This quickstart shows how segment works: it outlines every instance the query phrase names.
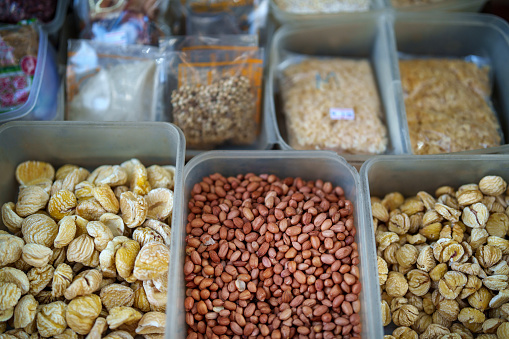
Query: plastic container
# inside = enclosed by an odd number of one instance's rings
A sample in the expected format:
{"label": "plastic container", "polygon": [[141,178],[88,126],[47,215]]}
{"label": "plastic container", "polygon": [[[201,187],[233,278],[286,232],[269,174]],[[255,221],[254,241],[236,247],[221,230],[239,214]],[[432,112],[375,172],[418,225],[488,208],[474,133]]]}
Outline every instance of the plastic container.
{"label": "plastic container", "polygon": [[103,122],[99,123],[85,122],[10,122],[0,127],[0,187],[0,205],[15,199],[18,191],[18,185],[15,179],[15,169],[18,164],[27,160],[37,160],[49,162],[57,169],[60,165],[69,164],[75,164],[91,170],[101,165],[110,165],[119,164],[132,158],[137,158],[144,164],[148,166],[153,164],[164,165],[172,165],[176,166],[175,181],[175,197],[181,196],[181,179],[184,162],[185,141],[182,132],[174,125],[167,123],[154,123],[150,122],[124,123]]}
{"label": "plastic container", "polygon": [[39,44],[36,67],[31,90],[28,98],[25,104],[14,110],[0,114],[0,123],[13,120],[52,120],[56,118],[58,103],[57,99],[60,83],[56,61],[56,56],[55,51],[48,41],[47,34],[40,25],[38,29],[39,39]]}
{"label": "plastic container", "polygon": [[[423,14],[403,13],[395,16],[394,26],[395,51],[424,57],[428,56],[439,57],[452,57],[463,58],[469,55],[474,55],[489,58],[493,72],[493,85],[492,101],[498,116],[505,139],[502,143],[507,145],[509,136],[509,69],[507,65],[509,58],[509,25],[498,17],[492,15],[460,13],[453,14],[447,13],[433,13]],[[404,140],[407,149],[411,151],[410,143],[400,80],[394,82],[398,88],[397,92],[400,93],[398,100],[404,129]],[[494,152],[489,149],[480,149],[475,152]],[[397,53],[394,60],[397,68]],[[399,70],[397,76],[399,80]]]}
{"label": "plastic container", "polygon": [[201,154],[187,163],[184,169],[183,180],[183,193],[176,202],[171,247],[170,278],[169,285],[173,287],[168,293],[167,324],[166,338],[171,339],[187,338],[187,328],[183,306],[185,297],[185,288],[183,272],[185,253],[185,228],[188,213],[187,202],[194,184],[201,181],[202,177],[217,172],[227,176],[242,173],[268,173],[275,174],[280,177],[301,177],[308,180],[323,179],[343,187],[346,198],[353,202],[355,213],[354,217],[357,229],[356,240],[359,247],[362,290],[360,298],[362,304],[361,319],[363,327],[363,338],[383,338],[381,319],[379,289],[378,285],[374,235],[369,226],[371,221],[365,218],[363,203],[366,199],[361,191],[358,173],[342,158],[333,152],[323,151],[276,151],[226,152],[214,151]]}
{"label": "plastic container", "polygon": [[[269,75],[266,81],[266,103],[269,117],[273,120],[279,145],[283,149],[291,149],[285,129],[285,119],[280,98],[278,80],[278,67],[288,59],[290,53],[297,53],[312,56],[338,56],[350,58],[366,58],[370,60],[377,82],[379,94],[385,116],[385,122],[388,137],[387,154],[402,154],[407,152],[402,141],[401,128],[397,106],[395,89],[393,85],[395,78],[394,52],[391,38],[391,29],[387,15],[367,14],[356,19],[334,24],[318,25],[311,25],[304,27],[285,26],[276,32],[273,41],[269,68]],[[350,162],[362,162],[369,158],[369,155],[341,154]]]}
{"label": "plastic container", "polygon": [[438,2],[434,3],[417,5],[401,7],[397,7],[393,6],[391,0],[385,0],[385,4],[387,8],[392,8],[399,11],[414,11],[418,12],[431,11],[465,11],[476,12],[480,11],[483,7],[487,0],[445,0]]}
{"label": "plastic container", "polygon": [[69,0],[58,0],[56,9],[55,14],[53,20],[47,23],[42,24],[43,29],[46,31],[48,35],[52,36],[57,36],[64,22],[69,4]]}
{"label": "plastic container", "polygon": [[369,11],[361,12],[348,12],[326,13],[312,13],[314,14],[294,13],[283,10],[276,4],[274,0],[270,0],[270,9],[278,23],[282,25],[286,24],[297,25],[301,25],[310,22],[320,22],[324,20],[342,20],[363,15],[370,12],[377,12],[383,10],[386,6],[383,0],[370,0],[370,6]]}

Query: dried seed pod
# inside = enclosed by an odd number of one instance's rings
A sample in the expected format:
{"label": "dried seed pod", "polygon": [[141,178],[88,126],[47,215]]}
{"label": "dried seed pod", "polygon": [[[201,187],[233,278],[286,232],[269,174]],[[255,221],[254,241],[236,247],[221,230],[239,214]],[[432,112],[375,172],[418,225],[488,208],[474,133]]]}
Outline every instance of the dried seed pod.
{"label": "dried seed pod", "polygon": [[173,210],[173,191],[166,188],[157,188],[153,189],[145,195],[145,199],[147,203],[147,218],[155,219],[162,221],[166,220],[171,214]]}
{"label": "dried seed pod", "polygon": [[18,215],[15,210],[16,205],[12,202],[8,202],[3,204],[1,209],[2,221],[3,223],[11,233],[15,233],[21,230],[21,226],[24,219]]}
{"label": "dried seed pod", "polygon": [[49,194],[42,188],[38,186],[33,185],[31,186],[21,186],[19,191],[18,198],[16,205],[16,212],[19,216],[24,217],[34,214],[45,207],[49,199]]}
{"label": "dried seed pod", "polygon": [[99,289],[102,278],[102,273],[96,269],[86,270],[77,275],[76,277],[70,285],[64,292],[64,296],[67,300],[71,300],[78,296],[87,295],[93,293]]}
{"label": "dried seed pod", "polygon": [[54,270],[53,266],[49,265],[44,265],[46,266],[33,268],[26,274],[30,283],[29,294],[36,295],[44,289],[50,282],[54,274]]}
{"label": "dried seed pod", "polygon": [[90,175],[87,179],[87,181],[95,185],[108,185],[112,187],[123,185],[127,182],[127,174],[124,168],[117,165],[112,166],[108,165],[104,165],[95,169]]}
{"label": "dried seed pod", "polygon": [[137,256],[133,273],[135,278],[141,280],[148,280],[156,278],[168,271],[168,267],[170,258],[169,248],[161,244],[152,242],[145,245],[140,251]]}
{"label": "dried seed pod", "polygon": [[22,228],[23,238],[27,244],[32,243],[39,244],[47,247],[51,247],[58,233],[58,227],[56,223],[53,219],[46,215],[42,214],[34,214],[25,218],[22,223]]}
{"label": "dried seed pod", "polygon": [[137,195],[132,192],[128,191],[121,194],[120,201],[120,207],[122,214],[122,218],[124,222],[127,227],[132,228],[140,226],[145,220],[147,215],[147,202],[143,196]]}
{"label": "dried seed pod", "polygon": [[105,226],[109,228],[114,237],[121,236],[124,234],[125,228],[124,222],[120,216],[110,213],[105,213],[100,217],[99,221],[103,223]]}
{"label": "dried seed pod", "polygon": [[66,314],[66,318],[68,326],[77,333],[84,335],[89,333],[92,328],[95,321],[101,312],[102,307],[100,297],[94,294],[78,297],[70,301],[67,307]]}
{"label": "dried seed pod", "polygon": [[66,216],[69,216],[74,214],[77,203],[77,200],[75,196],[71,191],[65,190],[60,190],[49,198],[48,206],[47,210],[51,217],[57,220],[60,220]]}
{"label": "dried seed pod", "polygon": [[20,328],[24,328],[34,321],[39,303],[35,299],[32,295],[29,294],[22,297],[17,304],[14,311],[14,328],[18,329]]}
{"label": "dried seed pod", "polygon": [[102,208],[108,212],[108,213],[112,213],[117,214],[120,208],[118,199],[116,197],[113,191],[109,185],[104,184],[97,186],[93,189],[94,198],[98,201]]}
{"label": "dried seed pod", "polygon": [[506,192],[507,184],[504,179],[499,176],[485,176],[480,180],[479,184],[479,188],[483,194],[493,196],[497,196]]}
{"label": "dried seed pod", "polygon": [[113,238],[113,234],[109,228],[106,225],[99,221],[92,221],[87,224],[87,231],[88,235],[92,237],[94,242],[95,248],[96,250],[101,251],[105,249],[107,245]]}
{"label": "dried seed pod", "polygon": [[84,234],[71,241],[67,249],[67,257],[68,261],[73,262],[84,263],[91,258],[94,252],[94,243],[92,238],[86,234]]}
{"label": "dried seed pod", "polygon": [[27,263],[32,266],[37,267],[42,267],[47,265],[53,253],[51,249],[45,246],[37,244],[31,243],[25,245],[22,250],[22,259]]}
{"label": "dried seed pod", "polygon": [[29,185],[32,181],[43,178],[53,180],[55,173],[55,171],[52,165],[48,163],[40,161],[25,161],[17,166],[15,173],[16,179],[20,185]]}
{"label": "dried seed pod", "polygon": [[41,306],[37,313],[37,328],[41,336],[46,337],[52,337],[59,334],[63,333],[67,326],[67,323],[65,318],[66,306],[64,302],[60,301],[55,302]]}
{"label": "dried seed pod", "polygon": [[465,225],[474,228],[484,228],[487,222],[489,217],[489,213],[488,209],[483,203],[477,203],[470,206],[468,206],[463,209],[462,220]]}
{"label": "dried seed pod", "polygon": [[4,266],[16,262],[20,259],[22,254],[22,250],[25,244],[25,242],[19,237],[7,234],[0,234],[0,266]]}

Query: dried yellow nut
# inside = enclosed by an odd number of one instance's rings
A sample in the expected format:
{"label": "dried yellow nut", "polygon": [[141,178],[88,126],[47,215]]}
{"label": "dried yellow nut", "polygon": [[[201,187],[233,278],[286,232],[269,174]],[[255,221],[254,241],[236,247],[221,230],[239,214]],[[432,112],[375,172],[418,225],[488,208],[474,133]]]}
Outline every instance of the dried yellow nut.
{"label": "dried yellow nut", "polygon": [[479,184],[479,188],[483,194],[493,196],[497,196],[504,193],[507,188],[507,184],[504,179],[499,176],[485,176],[480,180]]}
{"label": "dried yellow nut", "polygon": [[106,319],[102,317],[98,317],[95,321],[95,322],[90,332],[86,338],[87,339],[101,339],[103,334],[107,329],[107,324]]}
{"label": "dried yellow nut", "polygon": [[472,229],[470,238],[469,242],[470,246],[474,249],[478,248],[486,243],[489,236],[489,233],[484,229],[479,228],[476,228]]}
{"label": "dried yellow nut", "polygon": [[455,262],[459,261],[462,257],[464,253],[464,248],[458,243],[452,239],[442,238],[437,241],[433,246],[433,251],[435,259],[441,263],[450,261]]}
{"label": "dried yellow nut", "polygon": [[[133,240],[127,240],[120,245],[115,254],[115,266],[119,275],[127,281],[130,282],[134,282],[137,278],[132,277],[135,267],[135,263],[140,252],[140,245],[137,241]],[[165,260],[161,257],[160,259]]]}
{"label": "dried yellow nut", "polygon": [[377,256],[378,273],[379,277],[379,283],[381,287],[386,282],[388,275],[389,272],[387,264],[384,259],[379,256]]}
{"label": "dried yellow nut", "polygon": [[101,312],[102,308],[100,297],[94,294],[83,296],[71,300],[67,307],[66,314],[66,320],[69,327],[77,333],[84,335],[89,333],[92,328],[95,321]]}
{"label": "dried yellow nut", "polygon": [[106,339],[133,339],[133,336],[128,333],[129,332],[123,331],[113,331],[103,338]]}
{"label": "dried yellow nut", "polygon": [[90,221],[87,225],[87,231],[90,236],[94,238],[94,242],[96,250],[101,251],[105,249],[109,241],[113,240],[113,234],[109,228],[106,225],[99,221]]}
{"label": "dried yellow nut", "polygon": [[29,294],[36,295],[44,289],[48,285],[52,278],[54,273],[54,267],[48,264],[42,267],[32,268],[27,274],[28,279],[30,283]]}
{"label": "dried yellow nut", "polygon": [[478,323],[482,324],[485,320],[485,316],[484,313],[474,308],[465,308],[460,311],[460,312],[458,316],[458,320],[464,324],[467,323]]}
{"label": "dried yellow nut", "polygon": [[108,311],[115,307],[126,306],[128,307],[133,306],[134,300],[134,291],[130,287],[119,284],[114,283],[107,286],[101,289],[100,296],[103,304]]}
{"label": "dried yellow nut", "polygon": [[149,312],[145,314],[140,320],[136,329],[136,333],[141,334],[164,334],[166,322],[166,314],[159,312]]}
{"label": "dried yellow nut", "polygon": [[3,266],[14,263],[20,259],[23,252],[23,247],[26,243],[22,239],[13,235],[7,234],[0,234],[0,266]]}
{"label": "dried yellow nut", "polygon": [[73,272],[71,267],[64,263],[60,263],[57,267],[54,273],[52,284],[52,295],[57,298],[63,296],[65,291],[71,283],[73,278]]}
{"label": "dried yellow nut", "polygon": [[437,312],[439,312],[442,317],[449,321],[453,321],[457,320],[457,319],[460,309],[458,302],[454,300],[445,300],[441,302],[436,306]]}
{"label": "dried yellow nut", "polygon": [[147,218],[163,221],[168,219],[168,217],[172,214],[173,208],[173,204],[174,196],[173,191],[166,188],[157,188],[152,190],[144,196],[147,203]]}
{"label": "dried yellow nut", "polygon": [[85,180],[86,180],[90,173],[85,169],[76,167],[66,174],[65,177],[61,178],[62,182],[62,189],[74,192],[77,185]]}
{"label": "dried yellow nut", "polygon": [[52,338],[56,339],[78,339],[78,336],[72,329],[68,328],[64,330],[64,331],[62,334],[56,335]]}
{"label": "dried yellow nut", "polygon": [[482,286],[482,282],[479,278],[474,275],[469,275],[465,286],[462,290],[460,294],[460,299],[464,299],[468,297],[479,290]]}
{"label": "dried yellow nut", "polygon": [[108,244],[106,248],[101,252],[99,256],[100,266],[102,272],[105,277],[116,277],[117,272],[115,265],[115,256],[116,252],[123,242],[130,240],[129,238],[122,236],[118,236],[111,240]]}
{"label": "dried yellow nut", "polygon": [[140,195],[146,195],[151,189],[150,183],[148,179],[147,171],[144,165],[137,159],[132,159],[125,162],[120,165],[127,173],[128,178],[127,179],[130,184],[130,188],[135,194]]}
{"label": "dried yellow nut", "polygon": [[505,338],[509,338],[509,322],[505,322],[501,324],[500,325],[497,329],[497,337],[500,339]]}
{"label": "dried yellow nut", "polygon": [[88,200],[95,198],[93,193],[95,185],[87,181],[83,181],[75,185],[74,193],[79,203],[83,201]]}
{"label": "dried yellow nut", "polygon": [[32,185],[30,186],[21,186],[19,191],[18,198],[16,205],[16,213],[22,217],[26,217],[33,214],[37,212],[45,207],[49,199],[49,194],[42,188],[38,186]]}
{"label": "dried yellow nut", "polygon": [[40,161],[25,161],[17,166],[15,173],[16,179],[20,185],[29,185],[33,181],[43,178],[53,180],[55,173],[55,171],[52,165],[48,163]]}
{"label": "dried yellow nut", "polygon": [[77,205],[77,201],[76,197],[73,192],[66,190],[60,190],[53,195],[49,200],[47,210],[51,217],[57,220],[60,220],[66,216],[69,216],[73,214]]}
{"label": "dried yellow nut", "polygon": [[484,228],[488,220],[489,216],[489,212],[487,207],[482,203],[478,203],[468,206],[463,209],[462,220],[465,225],[474,228]]}
{"label": "dried yellow nut", "polygon": [[121,217],[117,215],[110,213],[105,213],[100,217],[99,221],[103,223],[105,226],[109,228],[115,238],[117,236],[121,236],[124,234],[125,226],[123,221]]}
{"label": "dried yellow nut", "polygon": [[123,325],[130,325],[136,323],[140,320],[142,316],[140,312],[131,307],[127,307],[121,306],[123,307],[115,307],[109,310],[109,314],[106,319],[110,329],[115,329]]}
{"label": "dried yellow nut", "polygon": [[423,226],[427,226],[431,224],[438,223],[440,223],[443,219],[443,218],[439,213],[434,210],[429,210],[425,212],[423,216],[422,221]]}
{"label": "dried yellow nut", "polygon": [[94,197],[100,204],[108,213],[114,213],[114,214],[118,213],[120,207],[119,202],[110,186],[105,184],[94,187],[93,191]]}
{"label": "dried yellow nut", "polygon": [[133,274],[136,279],[143,280],[148,280],[156,278],[167,272],[170,258],[169,248],[161,244],[152,242],[145,245],[139,252],[136,258]]}
{"label": "dried yellow nut", "polygon": [[35,299],[32,295],[29,294],[22,297],[19,301],[15,308],[14,313],[14,322],[13,324],[15,329],[24,328],[34,321],[39,303]]}
{"label": "dried yellow nut", "polygon": [[458,297],[461,291],[467,282],[467,276],[460,272],[449,271],[444,274],[444,276],[440,279],[438,288],[442,296],[448,299],[454,299]]}
{"label": "dried yellow nut", "polygon": [[37,267],[41,267],[47,265],[49,261],[52,256],[53,252],[50,248],[39,244],[29,243],[24,246],[22,250],[22,259],[27,263],[32,266]]}
{"label": "dried yellow nut", "polygon": [[28,293],[30,284],[27,275],[22,271],[18,269],[11,267],[5,267],[0,269],[0,283],[14,283],[21,291],[21,295]]}
{"label": "dried yellow nut", "polygon": [[450,330],[445,327],[440,325],[435,324],[431,324],[426,330],[419,338],[422,339],[431,339],[440,338],[445,335],[450,334]]}
{"label": "dried yellow nut", "polygon": [[494,275],[487,277],[482,280],[483,285],[487,287],[489,289],[498,291],[503,290],[507,288],[509,284],[508,279],[509,281],[509,277],[506,275]]}
{"label": "dried yellow nut", "polygon": [[152,188],[164,188],[173,189],[174,185],[174,172],[167,168],[156,165],[153,165],[147,168],[147,174],[149,182]]}
{"label": "dried yellow nut", "polygon": [[399,213],[391,216],[389,221],[388,228],[390,231],[400,235],[406,234],[408,231],[410,227],[410,220],[407,214],[403,213]]}
{"label": "dried yellow nut", "polygon": [[141,281],[138,281],[132,284],[131,283],[131,288],[134,292],[134,302],[132,306],[139,310],[143,312],[149,312],[150,310],[150,306],[151,306],[149,302],[142,283]]}
{"label": "dried yellow nut", "polygon": [[10,319],[12,318],[14,312],[14,308],[10,308],[5,310],[0,310],[0,322],[5,322]]}
{"label": "dried yellow nut", "polygon": [[107,212],[95,198],[91,198],[91,199],[79,201],[76,208],[76,215],[90,221],[95,221],[99,220],[102,215]]}
{"label": "dried yellow nut", "polygon": [[[509,302],[509,289],[507,289],[499,292],[499,294],[492,298],[489,303],[489,307],[492,308],[497,308],[508,302]],[[509,313],[507,317],[505,318],[509,318]],[[509,303],[508,306],[507,304],[509,311]]]}
{"label": "dried yellow nut", "polygon": [[380,233],[376,235],[376,238],[377,248],[383,251],[384,250],[391,244],[399,241],[399,238],[397,234],[393,232],[380,232]]}
{"label": "dried yellow nut", "polygon": [[487,244],[491,246],[495,247],[501,250],[503,255],[508,255],[509,253],[509,240],[507,240],[497,236],[491,236],[487,238]]}
{"label": "dried yellow nut", "polygon": [[156,310],[156,308],[166,307],[168,284],[168,272],[167,272],[156,279],[143,281],[143,287],[146,294],[147,299],[151,306],[151,310]]}
{"label": "dried yellow nut", "polygon": [[21,230],[21,226],[22,224],[23,218],[18,215],[15,210],[16,205],[12,202],[8,202],[3,204],[1,209],[2,221],[3,223],[11,233],[15,233]]}
{"label": "dried yellow nut", "polygon": [[18,302],[18,301],[21,296],[21,290],[16,284],[12,283],[0,283],[0,310],[7,310],[14,307]]}
{"label": "dried yellow nut", "polygon": [[112,166],[108,165],[103,165],[94,170],[87,179],[87,181],[95,185],[108,185],[112,187],[123,185],[127,182],[127,174],[125,170],[121,167],[117,165]]}
{"label": "dried yellow nut", "polygon": [[412,305],[406,304],[396,308],[392,313],[392,320],[396,326],[404,326],[408,327],[414,324],[418,317],[419,312],[416,307]]}
{"label": "dried yellow nut", "polygon": [[162,237],[155,231],[147,227],[137,227],[134,231],[132,235],[133,239],[140,243],[141,247],[150,242],[153,242],[164,243],[164,241]]}
{"label": "dried yellow nut", "polygon": [[397,272],[391,271],[388,276],[386,283],[386,291],[389,296],[396,297],[402,297],[407,293],[408,289],[408,284],[406,279],[403,274]]}
{"label": "dried yellow nut", "polygon": [[482,287],[468,297],[468,301],[471,306],[476,309],[483,311],[487,309],[491,300],[493,297],[492,293],[486,288]]}
{"label": "dried yellow nut", "polygon": [[46,215],[42,214],[34,214],[25,218],[22,223],[22,228],[23,238],[27,244],[32,243],[43,245],[47,247],[51,247],[58,233],[58,227],[56,223],[53,219]]}
{"label": "dried yellow nut", "polygon": [[371,204],[372,213],[373,217],[383,222],[387,222],[389,219],[389,212],[388,212],[386,207],[379,202],[375,202]]}
{"label": "dried yellow nut", "polygon": [[416,263],[419,254],[418,251],[415,246],[408,244],[406,244],[397,250],[396,255],[396,259],[399,265],[405,267],[410,267]]}
{"label": "dried yellow nut", "polygon": [[426,226],[419,230],[419,233],[425,237],[430,241],[435,241],[439,239],[441,228],[442,230],[442,224],[440,223],[433,223]]}
{"label": "dried yellow nut", "polygon": [[489,334],[494,334],[497,332],[497,328],[504,322],[502,319],[496,318],[498,319],[486,319],[482,325],[483,331],[484,333]]}
{"label": "dried yellow nut", "polygon": [[392,318],[390,308],[387,302],[388,301],[382,300],[381,309],[382,318],[382,322],[383,326],[386,326],[390,324],[392,320]]}
{"label": "dried yellow nut", "polygon": [[496,236],[501,238],[505,237],[509,229],[509,217],[504,213],[494,213],[490,215],[486,224],[486,229],[490,236]]}
{"label": "dried yellow nut", "polygon": [[67,249],[67,257],[68,261],[73,262],[83,263],[90,259],[94,252],[94,243],[92,238],[86,234],[84,234],[71,241]]}
{"label": "dried yellow nut", "polygon": [[447,266],[445,263],[441,263],[436,266],[429,272],[430,278],[434,281],[438,281],[443,278],[443,277],[447,271]]}
{"label": "dried yellow nut", "polygon": [[394,210],[398,208],[402,205],[404,201],[404,197],[401,193],[395,192],[386,195],[382,201],[382,204],[390,211]]}
{"label": "dried yellow nut", "polygon": [[474,339],[474,337],[470,331],[465,326],[460,323],[454,323],[451,327],[451,332],[460,335],[461,339]]}
{"label": "dried yellow nut", "polygon": [[77,275],[73,282],[69,286],[64,293],[64,297],[68,300],[74,299],[75,297],[89,294],[93,293],[99,289],[102,278],[102,273],[96,269],[86,270]]}
{"label": "dried yellow nut", "polygon": [[482,267],[487,268],[491,267],[497,264],[502,258],[502,252],[499,248],[489,245],[481,246],[476,250],[475,256],[479,263]]}
{"label": "dried yellow nut", "polygon": [[426,294],[429,290],[431,286],[431,280],[427,272],[418,269],[414,269],[407,273],[408,285],[410,292],[417,296],[422,296]]}
{"label": "dried yellow nut", "polygon": [[146,227],[151,229],[158,233],[163,239],[165,244],[169,247],[171,242],[171,227],[163,222],[153,219],[148,219],[143,223],[143,227]]}
{"label": "dried yellow nut", "polygon": [[132,192],[128,191],[121,194],[120,201],[120,207],[122,214],[122,218],[127,227],[132,228],[140,226],[145,220],[147,215],[148,209],[147,203],[144,197],[136,194]]}
{"label": "dried yellow nut", "polygon": [[441,203],[436,203],[435,206],[435,210],[445,219],[452,222],[458,222],[461,215],[461,211],[458,210]]}
{"label": "dried yellow nut", "polygon": [[459,210],[459,205],[454,195],[445,194],[438,197],[437,202],[437,203],[442,204],[454,210]]}
{"label": "dried yellow nut", "polygon": [[41,336],[46,337],[51,337],[63,333],[67,326],[67,323],[65,318],[66,310],[66,306],[64,302],[60,301],[58,301],[42,306],[39,310],[37,314],[37,328]]}
{"label": "dried yellow nut", "polygon": [[461,206],[466,206],[474,204],[482,201],[483,195],[481,191],[477,189],[473,189],[469,190],[466,190],[459,192],[457,196],[458,202]]}

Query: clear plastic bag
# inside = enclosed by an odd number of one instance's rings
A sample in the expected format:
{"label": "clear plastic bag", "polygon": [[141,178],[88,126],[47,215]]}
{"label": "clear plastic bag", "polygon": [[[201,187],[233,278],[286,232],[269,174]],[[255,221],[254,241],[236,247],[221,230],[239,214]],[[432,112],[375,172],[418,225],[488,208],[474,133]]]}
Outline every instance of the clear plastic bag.
{"label": "clear plastic bag", "polygon": [[280,66],[279,75],[281,93],[286,126],[289,144],[292,148],[301,150],[312,149],[322,149],[335,151],[339,153],[360,154],[381,154],[386,151],[388,142],[387,129],[383,120],[382,107],[377,88],[374,73],[368,60],[364,59],[329,58],[315,58],[299,55],[290,58]]}
{"label": "clear plastic bag", "polygon": [[268,11],[268,0],[241,0],[237,1],[219,0],[185,0],[186,32],[187,35],[211,35],[234,34],[258,34],[259,30],[265,26],[266,19]]}
{"label": "clear plastic bag", "polygon": [[406,55],[400,55],[399,65],[404,96],[407,120],[413,154],[431,154],[457,152],[497,146],[501,144],[503,137],[499,122],[490,100],[492,83],[488,59],[471,56],[462,59],[444,58],[416,58]]}
{"label": "clear plastic bag", "polygon": [[158,48],[140,45],[133,45],[119,46],[84,40],[71,40],[69,43],[67,73],[67,120],[104,121],[158,121],[163,119],[161,106],[164,76],[162,67],[164,60]]}
{"label": "clear plastic bag", "polygon": [[31,91],[36,68],[39,48],[39,35],[37,25],[34,23],[29,25],[9,25],[0,27],[0,113],[11,112],[26,103]]}
{"label": "clear plastic bag", "polygon": [[162,37],[170,34],[170,28],[166,23],[166,16],[169,9],[169,0],[75,0],[74,5],[75,11],[81,23],[81,30],[80,37],[84,39],[89,39],[104,42],[122,44],[138,44],[157,45],[158,40]]}
{"label": "clear plastic bag", "polygon": [[[254,142],[259,132],[263,67],[263,50],[254,47],[247,51],[234,52],[230,49],[221,50],[209,49],[195,49],[182,52],[171,52],[167,54],[168,66],[168,88],[171,95],[171,103],[169,110],[172,122],[181,128],[185,134],[188,147],[195,149],[211,149],[221,145],[248,145]],[[232,59],[232,53],[241,54]]]}

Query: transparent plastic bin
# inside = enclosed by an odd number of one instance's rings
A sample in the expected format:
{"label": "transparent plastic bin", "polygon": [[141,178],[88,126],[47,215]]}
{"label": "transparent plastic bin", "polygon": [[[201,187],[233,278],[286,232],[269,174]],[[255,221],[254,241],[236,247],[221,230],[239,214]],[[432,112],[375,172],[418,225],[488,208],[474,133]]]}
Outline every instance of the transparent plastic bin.
{"label": "transparent plastic bin", "polygon": [[47,23],[42,24],[43,29],[52,37],[57,36],[64,22],[69,4],[70,0],[58,0],[56,9],[55,14],[53,20]]}
{"label": "transparent plastic bin", "polygon": [[[419,14],[407,13],[401,13],[395,16],[394,25],[395,53],[400,52],[421,57],[452,57],[463,58],[469,55],[481,56],[489,59],[492,67],[493,81],[492,103],[499,119],[505,139],[501,144],[508,144],[509,138],[509,67],[507,67],[509,58],[509,25],[501,19],[495,16],[487,14],[452,13],[423,13]],[[399,94],[398,103],[404,130],[404,141],[408,150],[412,153],[408,131],[404,101],[402,94],[399,70],[398,69],[395,85]],[[490,148],[475,150],[476,153],[493,152]],[[395,66],[397,70],[397,54],[395,54]]]}
{"label": "transparent plastic bin", "polygon": [[413,11],[417,12],[434,11],[465,11],[476,12],[480,11],[483,7],[487,0],[445,0],[438,2],[434,3],[417,5],[401,7],[397,7],[393,6],[391,0],[384,0],[387,8],[392,8],[399,11]]}
{"label": "transparent plastic bin", "polygon": [[320,22],[326,20],[341,20],[364,15],[364,14],[374,12],[380,12],[386,7],[385,0],[370,0],[370,7],[368,11],[354,12],[321,13],[314,13],[310,14],[289,12],[282,9],[276,4],[274,0],[270,0],[270,9],[276,21],[282,25],[288,24],[295,25],[299,25],[306,24],[310,22]]}
{"label": "transparent plastic bin", "polygon": [[[351,58],[366,58],[370,60],[373,71],[374,71],[387,129],[388,142],[386,154],[401,154],[406,153],[405,144],[402,140],[401,128],[395,90],[399,89],[393,87],[397,67],[394,63],[394,54],[390,23],[386,15],[372,14],[367,14],[355,19],[333,24],[311,25],[304,27],[285,26],[276,32],[273,41],[269,69],[269,75],[266,81],[266,105],[269,117],[273,120],[279,145],[283,149],[292,149],[289,144],[278,81],[278,67],[288,59],[291,53],[295,53],[313,56],[337,56]],[[371,155],[349,154],[339,154],[352,163],[364,162]]]}
{"label": "transparent plastic bin", "polygon": [[176,166],[175,179],[175,196],[179,197],[181,193],[181,179],[184,162],[185,141],[182,132],[174,125],[167,123],[153,123],[149,122],[123,123],[103,122],[99,123],[87,122],[11,122],[0,126],[0,185],[0,205],[10,201],[16,201],[18,185],[15,178],[15,169],[19,163],[29,160],[37,160],[49,162],[56,168],[65,164],[75,164],[91,170],[101,165],[115,165],[133,158],[139,159],[144,165],[149,166],[154,164],[163,165],[172,165]]}
{"label": "transparent plastic bin", "polygon": [[363,286],[360,298],[362,305],[361,318],[363,329],[362,337],[374,339],[383,337],[381,319],[379,286],[378,285],[374,235],[369,228],[371,221],[365,218],[364,208],[365,198],[362,193],[357,171],[334,152],[324,151],[258,151],[230,152],[214,151],[198,155],[185,165],[183,177],[183,194],[176,200],[171,249],[170,276],[169,284],[173,287],[168,293],[167,324],[166,338],[173,339],[186,338],[187,334],[184,305],[185,293],[185,286],[183,273],[185,241],[188,210],[187,206],[194,184],[200,182],[203,177],[217,172],[226,176],[244,173],[270,173],[282,177],[301,177],[306,180],[312,180],[321,179],[343,187],[346,198],[353,202],[355,212],[354,217],[357,230],[356,239],[359,247],[361,282]]}
{"label": "transparent plastic bin", "polygon": [[28,120],[47,121],[54,120],[57,114],[58,106],[58,94],[60,83],[56,60],[56,55],[55,51],[49,42],[47,33],[38,25],[39,43],[36,67],[31,90],[27,100],[23,105],[16,109],[5,113],[0,113],[0,123],[15,120]]}

